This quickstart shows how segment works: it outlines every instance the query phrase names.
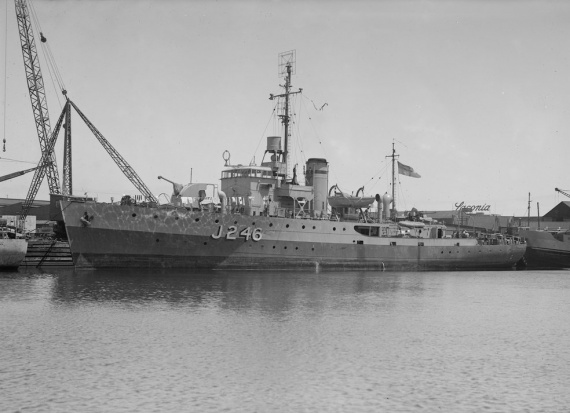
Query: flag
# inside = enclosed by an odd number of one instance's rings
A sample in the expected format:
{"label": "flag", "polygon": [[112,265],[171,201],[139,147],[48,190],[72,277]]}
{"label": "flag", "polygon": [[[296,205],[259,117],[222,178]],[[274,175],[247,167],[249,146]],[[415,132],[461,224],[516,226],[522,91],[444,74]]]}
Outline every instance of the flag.
{"label": "flag", "polygon": [[418,173],[414,172],[413,168],[409,166],[403,164],[398,161],[398,173],[404,175],[412,177],[419,178],[421,177]]}

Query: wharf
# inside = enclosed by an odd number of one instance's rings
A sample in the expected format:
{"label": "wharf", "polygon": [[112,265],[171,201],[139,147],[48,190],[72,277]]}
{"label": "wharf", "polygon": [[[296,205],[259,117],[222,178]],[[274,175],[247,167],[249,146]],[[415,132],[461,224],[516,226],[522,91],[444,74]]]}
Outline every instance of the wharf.
{"label": "wharf", "polygon": [[26,256],[21,264],[24,267],[31,267],[64,266],[73,266],[72,257],[68,241],[64,241],[43,239],[28,240],[28,248]]}

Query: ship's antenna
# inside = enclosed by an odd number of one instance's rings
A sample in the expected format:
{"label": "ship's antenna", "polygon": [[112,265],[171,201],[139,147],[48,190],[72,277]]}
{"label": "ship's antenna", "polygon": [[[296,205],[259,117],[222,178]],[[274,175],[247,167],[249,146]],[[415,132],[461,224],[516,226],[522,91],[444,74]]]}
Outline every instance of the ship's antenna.
{"label": "ship's antenna", "polygon": [[285,76],[285,85],[279,85],[285,89],[285,93],[278,95],[270,94],[270,100],[277,98],[284,98],[284,104],[283,113],[279,115],[284,126],[284,155],[286,167],[286,180],[288,180],[291,174],[290,169],[291,164],[290,159],[291,148],[290,147],[290,138],[289,125],[290,121],[289,108],[289,96],[293,94],[301,93],[302,89],[291,93],[291,75],[295,74],[296,60],[296,50],[291,50],[291,51],[280,53],[278,56],[278,60],[279,76]]}

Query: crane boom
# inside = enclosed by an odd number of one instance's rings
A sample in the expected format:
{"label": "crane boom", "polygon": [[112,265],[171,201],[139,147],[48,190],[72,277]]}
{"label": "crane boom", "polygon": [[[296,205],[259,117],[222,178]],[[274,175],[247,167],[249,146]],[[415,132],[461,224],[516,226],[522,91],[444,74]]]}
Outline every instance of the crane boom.
{"label": "crane boom", "polygon": [[158,201],[134,170],[127,162],[105,138],[89,120],[71,100],[67,100],[73,107],[98,140],[118,166],[123,173],[148,201],[158,204]]}
{"label": "crane boom", "polygon": [[1,182],[15,178],[21,176],[30,172],[34,171],[39,168],[43,166],[41,165],[32,168],[12,173],[2,176],[0,176],[0,182]]}
{"label": "crane boom", "polygon": [[22,206],[22,209],[20,213],[20,223],[24,222],[41,184],[44,176],[51,165],[49,165],[53,156],[53,151],[64,117],[65,119],[66,110],[68,105],[67,102],[56,124],[54,131],[49,140],[45,152],[43,152],[39,165],[42,165],[35,172],[25,201]]}
{"label": "crane boom", "polygon": [[[27,83],[31,101],[35,123],[43,159],[46,152],[49,163],[44,167],[38,170],[44,170],[47,177],[50,192],[60,194],[60,188],[59,179],[55,157],[52,151],[48,150],[51,134],[51,130],[43,79],[32,29],[30,16],[26,0],[15,0],[15,8],[26,75]],[[33,202],[33,198],[29,203]]]}
{"label": "crane boom", "polygon": [[558,188],[555,188],[555,191],[559,192],[566,196],[570,198],[570,194],[566,192],[564,191],[566,190],[562,190]]}

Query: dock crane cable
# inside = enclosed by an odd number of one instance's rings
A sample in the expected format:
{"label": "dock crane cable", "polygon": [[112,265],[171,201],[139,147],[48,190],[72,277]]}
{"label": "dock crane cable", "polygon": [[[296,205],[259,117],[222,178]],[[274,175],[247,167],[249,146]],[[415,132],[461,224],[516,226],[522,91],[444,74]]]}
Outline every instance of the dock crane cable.
{"label": "dock crane cable", "polygon": [[[28,0],[30,14],[36,33],[40,33],[40,43],[47,65],[47,66],[54,89],[57,89],[53,81],[57,82],[57,87],[65,96],[66,90],[64,82],[49,43],[46,36],[45,36],[33,4],[32,0]],[[58,95],[56,95],[61,109],[62,105]]]}

